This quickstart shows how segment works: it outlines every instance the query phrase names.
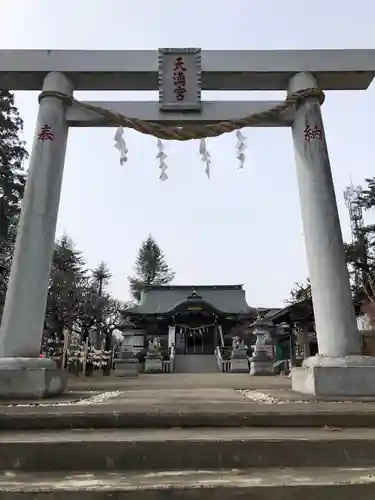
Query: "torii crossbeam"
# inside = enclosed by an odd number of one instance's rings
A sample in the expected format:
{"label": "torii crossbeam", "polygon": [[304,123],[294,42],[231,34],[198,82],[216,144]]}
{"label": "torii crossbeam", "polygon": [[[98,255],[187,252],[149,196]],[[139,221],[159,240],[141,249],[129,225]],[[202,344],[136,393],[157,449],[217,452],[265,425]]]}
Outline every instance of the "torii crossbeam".
{"label": "torii crossbeam", "polygon": [[[128,125],[156,136],[155,126],[164,127],[163,134],[174,136],[194,133],[194,126],[202,130],[202,124],[217,135],[216,122],[223,122],[221,133],[247,126],[291,126],[294,145],[302,215],[313,298],[316,328],[320,355],[306,360],[303,367],[292,369],[292,389],[317,395],[346,396],[375,395],[375,358],[360,356],[360,347],[328,154],[321,114],[322,90],[362,90],[368,88],[375,75],[375,50],[247,51],[201,51],[197,49],[164,49],[159,51],[86,51],[22,50],[0,51],[0,88],[14,90],[42,90],[35,135],[0,334],[0,397],[49,396],[63,392],[66,386],[66,373],[58,370],[53,361],[39,358],[41,336],[43,328],[49,276],[53,250],[68,132],[70,126],[114,126],[115,114],[133,116]],[[159,102],[120,103],[116,102],[77,103],[72,100],[74,90],[154,90],[159,89]],[[288,105],[276,102],[201,102],[200,90],[287,90]],[[99,112],[91,106],[105,108],[105,113]],[[186,64],[183,74],[175,69]],[[171,131],[171,124],[182,128]]]}

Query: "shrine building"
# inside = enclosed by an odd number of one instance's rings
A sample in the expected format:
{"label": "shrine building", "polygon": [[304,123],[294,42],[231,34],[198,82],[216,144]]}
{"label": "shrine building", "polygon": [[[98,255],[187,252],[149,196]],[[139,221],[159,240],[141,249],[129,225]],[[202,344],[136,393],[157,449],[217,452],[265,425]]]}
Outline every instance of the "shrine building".
{"label": "shrine building", "polygon": [[150,341],[157,337],[168,342],[168,346],[175,345],[176,354],[212,354],[218,345],[224,345],[224,340],[234,330],[243,324],[252,322],[256,319],[258,311],[247,304],[244,290],[242,285],[185,286],[173,285],[151,285],[146,287],[139,303],[131,311],[126,313],[133,329],[127,331],[124,336],[135,347],[146,347]]}

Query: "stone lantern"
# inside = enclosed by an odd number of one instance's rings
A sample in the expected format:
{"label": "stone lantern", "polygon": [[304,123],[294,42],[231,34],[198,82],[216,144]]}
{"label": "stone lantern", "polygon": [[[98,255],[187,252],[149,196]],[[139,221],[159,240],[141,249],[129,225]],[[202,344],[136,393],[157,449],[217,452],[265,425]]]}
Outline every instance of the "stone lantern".
{"label": "stone lantern", "polygon": [[240,342],[236,341],[233,345],[231,356],[231,362],[230,373],[249,373],[249,365],[248,358],[245,345],[243,340]]}
{"label": "stone lantern", "polygon": [[253,324],[253,333],[256,337],[256,341],[254,350],[250,365],[250,374],[258,376],[265,375],[274,375],[273,366],[273,360],[269,353],[267,346],[271,344],[272,340],[270,331],[273,326],[272,322],[266,320],[259,316]]}

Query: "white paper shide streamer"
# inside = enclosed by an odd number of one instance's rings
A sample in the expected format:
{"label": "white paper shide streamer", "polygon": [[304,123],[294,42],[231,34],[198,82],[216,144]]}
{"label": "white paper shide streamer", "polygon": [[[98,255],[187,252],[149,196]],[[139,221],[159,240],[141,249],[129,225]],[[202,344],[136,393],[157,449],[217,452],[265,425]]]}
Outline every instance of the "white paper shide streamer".
{"label": "white paper shide streamer", "polygon": [[239,161],[238,165],[237,170],[243,169],[245,160],[245,155],[244,151],[246,150],[246,138],[239,129],[238,131],[237,129],[236,136],[237,140],[236,149],[236,156]]}
{"label": "white paper shide streamer", "polygon": [[199,152],[201,156],[201,160],[206,164],[206,167],[205,172],[208,178],[209,179],[210,179],[211,169],[211,159],[210,154],[207,149],[206,140],[203,138],[202,140],[201,138]]}
{"label": "white paper shide streamer", "polygon": [[123,127],[119,127],[116,131],[114,138],[115,143],[114,147],[120,152],[120,165],[124,165],[127,161],[128,159],[128,155],[127,157],[128,150],[126,146],[126,142],[124,138],[124,131]]}
{"label": "white paper shide streamer", "polygon": [[[119,127],[116,131],[114,138],[115,143],[114,146],[120,153],[120,165],[124,165],[128,160],[128,151],[124,135],[124,127]],[[236,133],[237,142],[236,147],[236,157],[238,161],[237,171],[243,169],[245,160],[245,151],[247,147],[246,142],[247,139],[239,129]],[[159,178],[162,182],[168,179],[167,169],[169,168],[166,162],[167,156],[165,152],[165,147],[162,141],[158,138],[157,145],[158,153],[156,157],[159,161],[159,165],[160,173]],[[210,154],[207,148],[206,139],[202,138],[200,141],[199,152],[201,156],[201,160],[206,164],[205,172],[209,180],[210,179],[211,173],[211,165],[212,163]]]}
{"label": "white paper shide streamer", "polygon": [[164,151],[164,145],[160,139],[158,139],[157,142],[158,153],[156,157],[159,161],[160,176],[159,177],[160,180],[164,181],[168,179],[168,176],[166,172],[168,168],[168,166],[165,161],[167,157],[166,153]]}

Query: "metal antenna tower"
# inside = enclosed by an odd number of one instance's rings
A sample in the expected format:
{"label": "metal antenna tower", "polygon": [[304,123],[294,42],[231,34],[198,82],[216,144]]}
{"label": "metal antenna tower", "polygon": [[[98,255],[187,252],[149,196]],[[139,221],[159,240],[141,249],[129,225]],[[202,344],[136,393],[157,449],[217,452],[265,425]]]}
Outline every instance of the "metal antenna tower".
{"label": "metal antenna tower", "polygon": [[361,230],[364,226],[363,211],[360,205],[359,201],[362,194],[362,190],[361,186],[355,186],[351,183],[344,192],[344,198],[346,206],[349,212],[350,223],[351,227],[352,242],[358,241],[358,237],[360,236]]}
{"label": "metal antenna tower", "polygon": [[[346,207],[348,208],[351,229],[352,243],[361,244],[362,246],[360,259],[364,265],[367,258],[366,251],[366,242],[364,239],[364,235],[362,230],[364,226],[363,210],[360,204],[360,198],[362,194],[362,190],[361,186],[354,186],[351,180],[351,183],[343,193]],[[360,269],[355,269],[354,281],[357,289],[360,287],[363,282],[363,273]]]}

